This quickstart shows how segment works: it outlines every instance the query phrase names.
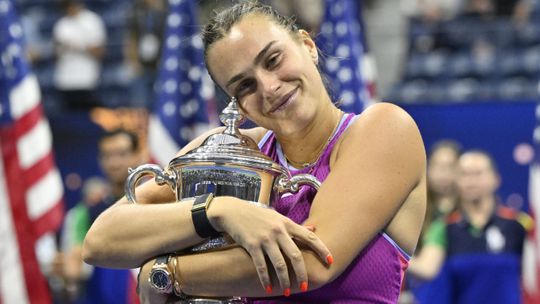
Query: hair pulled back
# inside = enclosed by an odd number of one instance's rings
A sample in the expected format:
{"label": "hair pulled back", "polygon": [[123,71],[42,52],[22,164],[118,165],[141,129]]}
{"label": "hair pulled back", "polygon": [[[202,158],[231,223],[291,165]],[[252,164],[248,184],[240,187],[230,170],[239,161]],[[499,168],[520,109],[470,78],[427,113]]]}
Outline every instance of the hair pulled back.
{"label": "hair pulled back", "polygon": [[227,35],[231,28],[244,17],[253,14],[259,14],[267,17],[293,34],[299,29],[296,27],[294,17],[286,17],[280,14],[273,8],[271,6],[262,4],[257,1],[242,1],[220,12],[215,13],[209,20],[201,34],[204,47],[204,51],[205,61],[207,58],[207,53],[210,46]]}

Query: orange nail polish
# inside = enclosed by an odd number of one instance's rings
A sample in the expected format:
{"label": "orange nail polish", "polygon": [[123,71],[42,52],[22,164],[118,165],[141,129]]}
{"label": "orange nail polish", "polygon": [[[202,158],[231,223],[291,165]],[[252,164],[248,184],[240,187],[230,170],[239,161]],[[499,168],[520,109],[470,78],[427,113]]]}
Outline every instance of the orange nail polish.
{"label": "orange nail polish", "polygon": [[308,289],[308,283],[306,281],[302,281],[304,282],[301,282],[300,287],[301,291],[306,292]]}
{"label": "orange nail polish", "polygon": [[316,231],[315,230],[315,226],[313,225],[305,225],[304,227],[312,232]]}
{"label": "orange nail polish", "polygon": [[334,260],[333,256],[330,254],[328,255],[327,255],[326,259],[328,264],[330,265],[333,264]]}
{"label": "orange nail polish", "polygon": [[265,290],[267,294],[271,294],[273,290],[272,286],[271,285],[267,285],[265,289]]}
{"label": "orange nail polish", "polygon": [[290,297],[291,292],[290,288],[286,288],[284,291],[284,296],[288,297],[289,295]]}

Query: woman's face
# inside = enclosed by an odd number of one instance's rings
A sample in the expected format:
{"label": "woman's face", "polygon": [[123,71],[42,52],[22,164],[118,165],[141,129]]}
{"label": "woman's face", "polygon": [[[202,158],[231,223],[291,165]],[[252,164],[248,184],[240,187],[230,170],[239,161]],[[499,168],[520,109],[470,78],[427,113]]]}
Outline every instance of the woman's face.
{"label": "woman's face", "polygon": [[476,153],[468,153],[461,156],[458,162],[457,183],[459,194],[463,202],[471,202],[480,200],[494,195],[500,183],[498,176],[491,166],[489,158],[482,154]]}
{"label": "woman's face", "polygon": [[271,21],[265,16],[253,14],[245,17],[233,26],[227,35],[210,46],[207,54],[209,69],[219,86],[223,88],[229,95],[237,98],[244,113],[253,121],[261,126],[282,134],[290,134],[304,127],[313,119],[316,109],[322,103],[319,102],[326,93],[319,73],[316,66],[317,52],[315,45],[307,33],[303,31],[296,33],[297,37],[293,37],[285,28]]}
{"label": "woman's face", "polygon": [[456,175],[457,153],[452,149],[444,147],[436,150],[429,159],[427,174],[430,190],[439,195],[452,195],[455,189],[454,184]]}

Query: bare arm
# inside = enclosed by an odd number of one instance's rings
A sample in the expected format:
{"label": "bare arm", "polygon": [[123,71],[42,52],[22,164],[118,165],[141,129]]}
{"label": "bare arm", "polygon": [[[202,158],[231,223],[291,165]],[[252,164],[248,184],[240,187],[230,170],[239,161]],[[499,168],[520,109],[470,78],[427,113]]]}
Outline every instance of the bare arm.
{"label": "bare arm", "polygon": [[420,251],[412,258],[409,264],[408,272],[414,276],[427,280],[431,280],[440,272],[446,256],[446,224],[443,219],[437,219],[431,223],[424,237],[424,244]]}
{"label": "bare arm", "polygon": [[412,258],[410,262],[408,267],[407,272],[413,275],[426,280],[430,280],[434,278],[439,272],[444,262],[445,256],[445,252],[444,248],[438,245],[432,244],[428,244],[422,248],[418,255]]}
{"label": "bare arm", "polygon": [[[172,204],[175,200],[174,192],[167,186],[159,186],[152,181],[137,187],[136,193],[139,204],[130,204],[125,197],[120,200],[101,214],[92,225],[85,238],[83,246],[83,257],[86,262],[95,265],[117,268],[131,268],[138,267],[145,261],[163,252],[171,252],[189,247],[202,241],[195,233],[189,212],[192,204],[190,201],[178,204]],[[219,128],[204,134],[182,149],[177,155],[181,155],[201,144],[204,138],[223,129]]]}
{"label": "bare arm", "polygon": [[[328,246],[334,257],[335,263],[329,267],[311,251],[302,250],[302,258],[305,262],[310,289],[322,286],[340,275],[351,262],[374,236],[385,228],[399,212],[403,203],[423,179],[425,168],[425,156],[421,139],[415,124],[406,113],[392,105],[382,104],[367,110],[363,115],[350,129],[339,149],[332,165],[332,171],[321,187],[312,205],[310,216],[306,223],[316,226],[316,235]],[[178,257],[177,274],[183,290],[189,294],[212,296],[237,295],[256,296],[266,296],[265,290],[258,284],[257,276],[259,268],[266,268],[265,264],[250,263],[251,258],[242,248],[236,248],[231,250]],[[237,212],[233,205],[215,204],[209,211],[209,217],[220,217],[224,220],[216,226],[234,230],[235,222],[226,214]],[[413,215],[405,220],[415,222],[415,236],[409,228],[403,229],[402,234],[410,234],[409,251],[415,246],[424,215]],[[277,274],[270,268],[270,278],[272,286],[278,286]],[[292,276],[290,286],[293,293],[299,291],[299,281],[294,281]],[[148,294],[143,297],[152,297],[153,291],[146,288]],[[283,291],[274,289],[272,295],[280,295]],[[418,205],[425,206],[425,200],[419,200]],[[143,269],[143,275],[147,275],[147,269]],[[215,269],[226,269],[217,273]]]}

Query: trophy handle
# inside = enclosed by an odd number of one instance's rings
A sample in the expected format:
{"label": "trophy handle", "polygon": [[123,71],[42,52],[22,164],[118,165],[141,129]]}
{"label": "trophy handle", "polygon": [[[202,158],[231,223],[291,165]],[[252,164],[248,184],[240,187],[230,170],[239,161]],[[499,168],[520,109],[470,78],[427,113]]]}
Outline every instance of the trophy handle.
{"label": "trophy handle", "polygon": [[176,178],[175,173],[169,174],[163,170],[160,166],[151,164],[146,164],[140,166],[135,169],[130,168],[128,169],[129,175],[126,182],[125,187],[126,197],[130,203],[137,203],[135,195],[135,189],[140,179],[144,176],[150,174],[154,176],[156,184],[161,185],[168,184],[174,192],[176,188]]}
{"label": "trophy handle", "polygon": [[277,183],[277,189],[280,193],[284,192],[288,192],[295,193],[298,191],[300,185],[308,185],[312,186],[315,190],[319,190],[321,183],[315,176],[308,174],[299,174],[289,178],[283,174],[280,178]]}

